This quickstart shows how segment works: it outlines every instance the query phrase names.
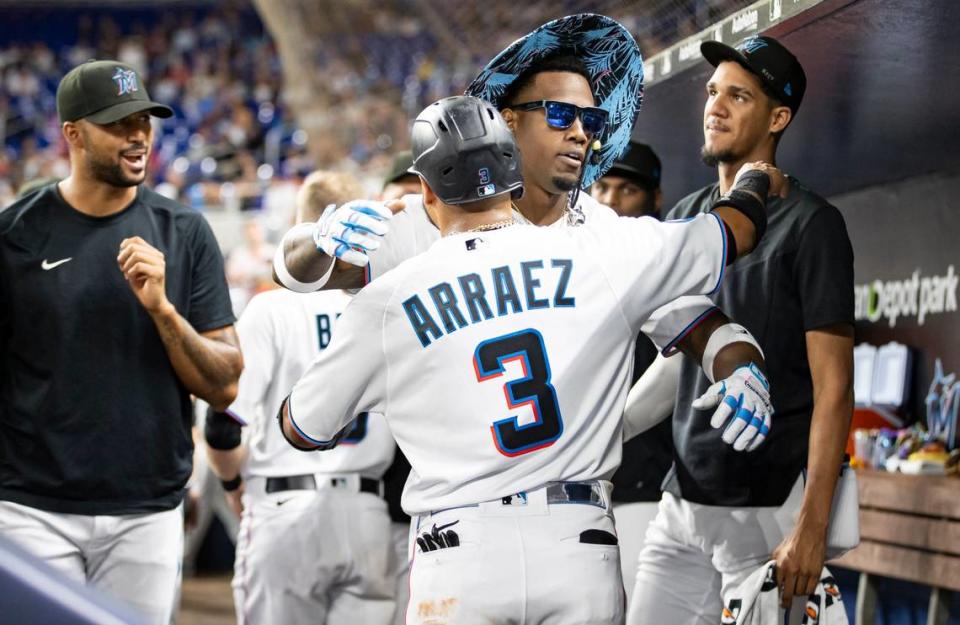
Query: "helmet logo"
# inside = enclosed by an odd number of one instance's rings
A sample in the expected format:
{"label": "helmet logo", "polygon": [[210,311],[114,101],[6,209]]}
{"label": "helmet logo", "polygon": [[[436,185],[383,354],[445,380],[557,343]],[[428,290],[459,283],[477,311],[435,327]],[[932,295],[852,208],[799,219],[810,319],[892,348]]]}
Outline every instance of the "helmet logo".
{"label": "helmet logo", "polygon": [[478,197],[485,197],[494,194],[496,190],[495,185],[491,183],[477,188],[477,193]]}

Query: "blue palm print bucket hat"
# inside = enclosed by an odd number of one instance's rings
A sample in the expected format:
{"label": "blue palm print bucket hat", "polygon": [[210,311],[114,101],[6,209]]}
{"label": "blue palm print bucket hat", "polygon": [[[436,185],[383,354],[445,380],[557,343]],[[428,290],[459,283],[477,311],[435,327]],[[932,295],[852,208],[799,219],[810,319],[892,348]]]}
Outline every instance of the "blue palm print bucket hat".
{"label": "blue palm print bucket hat", "polygon": [[538,60],[559,50],[567,51],[582,60],[591,77],[591,85],[599,107],[609,112],[607,125],[599,139],[602,143],[597,164],[587,164],[582,186],[587,187],[605,174],[626,149],[630,140],[634,122],[642,101],[643,85],[643,61],[637,43],[627,29],[616,21],[606,16],[594,14],[578,14],[560,18],[544,24],[511,44],[488,63],[467,89],[465,93],[491,102],[496,108],[500,108],[499,100],[513,81]]}

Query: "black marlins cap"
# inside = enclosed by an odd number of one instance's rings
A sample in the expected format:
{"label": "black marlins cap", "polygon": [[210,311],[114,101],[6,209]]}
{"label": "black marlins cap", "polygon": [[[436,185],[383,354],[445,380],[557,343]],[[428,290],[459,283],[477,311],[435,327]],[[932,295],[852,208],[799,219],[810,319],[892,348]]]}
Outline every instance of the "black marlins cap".
{"label": "black marlins cap", "polygon": [[168,106],[151,101],[141,78],[133,68],[120,62],[109,60],[92,60],[74,68],[64,76],[57,89],[57,109],[61,122],[75,121],[85,119],[96,124],[109,124],[135,113],[147,110],[156,117],[167,118],[173,116],[173,110]]}
{"label": "black marlins cap", "polygon": [[765,83],[783,104],[788,106],[795,115],[802,100],[806,86],[806,78],[803,68],[795,56],[774,38],[766,36],[754,36],[742,40],[733,47],[714,41],[703,42],[700,47],[702,55],[712,65],[716,67],[723,61],[731,60],[737,62],[756,75]]}
{"label": "black marlins cap", "polygon": [[622,176],[633,179],[653,190],[660,187],[661,173],[661,162],[651,147],[645,144],[631,140],[624,154],[617,160],[613,164],[605,175]]}

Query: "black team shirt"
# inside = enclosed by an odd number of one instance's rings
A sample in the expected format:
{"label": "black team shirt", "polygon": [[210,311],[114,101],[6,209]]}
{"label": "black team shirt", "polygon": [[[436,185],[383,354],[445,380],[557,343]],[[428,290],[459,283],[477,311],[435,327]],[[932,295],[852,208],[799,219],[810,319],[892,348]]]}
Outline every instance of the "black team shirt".
{"label": "black team shirt", "polygon": [[234,323],[219,247],[203,216],[142,186],[131,204],[115,215],[96,219],[78,212],[65,202],[54,184],[19,200],[0,215],[0,453],[0,499],[54,512],[113,515],[168,510],[178,505],[192,466],[191,410],[189,393],[177,378],[153,321],[135,296],[116,263],[121,240],[138,235],[165,254],[167,296],[178,312],[200,333]]}
{"label": "black team shirt", "polygon": [[[664,490],[694,503],[719,506],[746,507],[782,505],[806,463],[813,406],[813,392],[804,333],[829,325],[854,323],[853,251],[841,213],[833,206],[791,178],[788,198],[767,200],[768,228],[756,250],[732,264],[714,301],[731,319],[747,328],[763,348],[774,410],[770,435],[754,452],[738,452],[721,440],[722,431],[710,428],[711,411],[695,411],[690,405],[710,384],[695,361],[684,357],[673,421],[674,469],[665,481]],[[684,219],[707,211],[720,196],[717,183],[684,198],[670,213],[667,219]]]}

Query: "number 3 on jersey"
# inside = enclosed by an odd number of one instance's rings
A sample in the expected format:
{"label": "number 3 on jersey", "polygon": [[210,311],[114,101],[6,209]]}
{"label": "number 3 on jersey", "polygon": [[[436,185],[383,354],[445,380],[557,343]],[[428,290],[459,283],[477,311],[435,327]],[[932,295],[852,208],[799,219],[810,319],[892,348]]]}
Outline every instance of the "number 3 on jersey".
{"label": "number 3 on jersey", "polygon": [[506,382],[503,387],[508,407],[514,409],[528,404],[534,412],[535,421],[526,425],[520,425],[516,416],[496,421],[490,426],[495,446],[502,454],[513,457],[550,446],[560,437],[563,431],[563,425],[555,390],[550,383],[550,368],[541,334],[532,328],[488,340],[479,344],[474,355],[474,366],[478,381],[483,382],[502,376],[505,372],[504,363],[518,359],[523,369],[524,377]]}

